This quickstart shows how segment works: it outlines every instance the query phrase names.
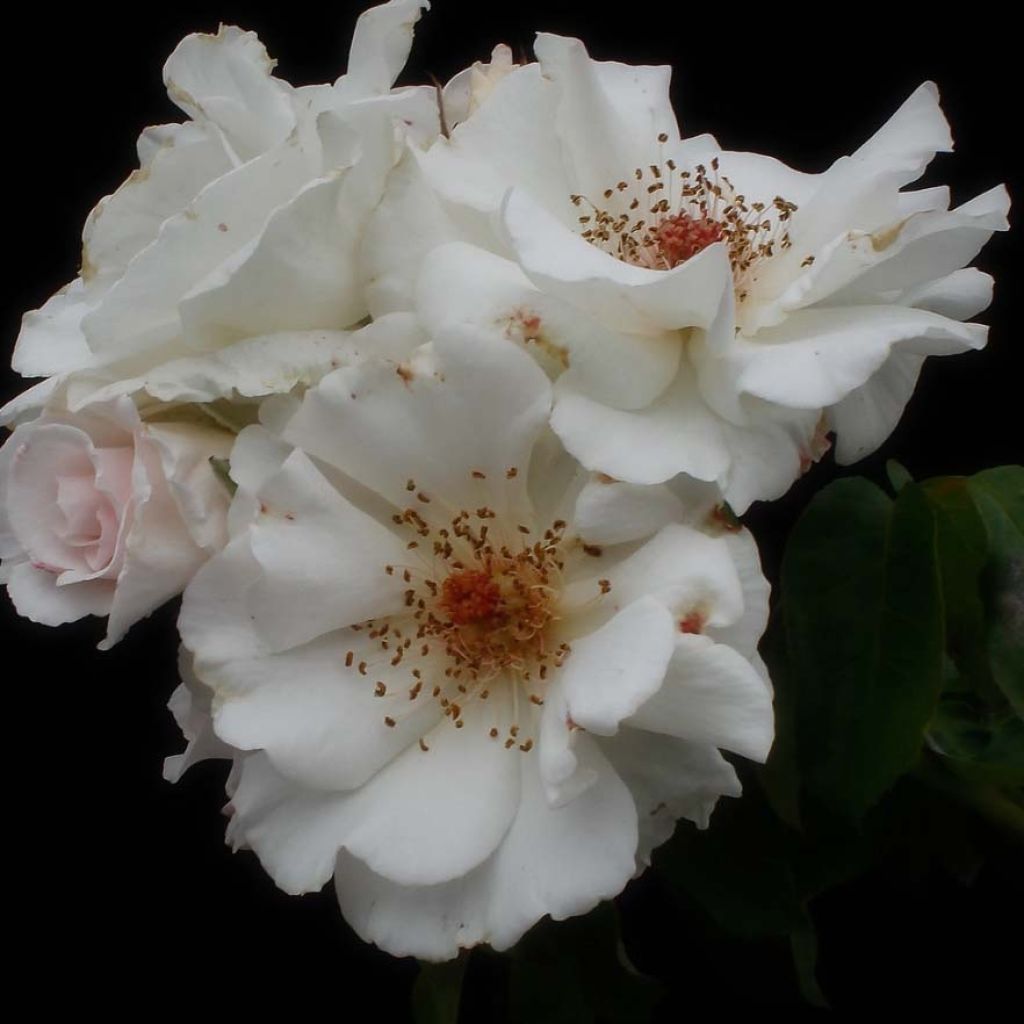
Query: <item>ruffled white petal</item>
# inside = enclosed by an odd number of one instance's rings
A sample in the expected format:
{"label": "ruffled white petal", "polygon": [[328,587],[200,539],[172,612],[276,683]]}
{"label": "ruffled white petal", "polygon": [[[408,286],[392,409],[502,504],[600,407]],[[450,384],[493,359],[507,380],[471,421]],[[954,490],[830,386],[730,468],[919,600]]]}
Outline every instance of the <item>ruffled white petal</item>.
{"label": "ruffled white petal", "polygon": [[630,335],[611,330],[598,320],[581,314],[579,310],[536,289],[515,263],[463,243],[452,243],[435,248],[424,262],[417,288],[417,311],[428,332],[433,333],[451,325],[462,324],[499,332],[522,345],[553,377],[565,373],[566,384],[601,402],[622,409],[637,409],[646,406],[668,387],[678,368],[682,348],[678,336],[672,332],[650,335]]}
{"label": "ruffled white petal", "polygon": [[663,687],[626,723],[635,727],[725,749],[760,762],[766,760],[774,735],[771,695],[760,674],[748,660],[731,648],[700,635],[680,634],[676,639],[676,646]]}
{"label": "ruffled white petal", "polygon": [[402,561],[406,546],[386,528],[344,499],[325,479],[301,450],[290,454],[276,474],[261,487],[259,513],[249,532],[253,554],[262,571],[249,596],[248,607],[257,629],[271,649],[284,650],[340,628],[397,611],[402,607],[402,581],[386,573],[385,566]]}
{"label": "ruffled white petal", "polygon": [[[293,781],[313,789],[346,790],[358,788],[408,746],[413,745],[441,719],[440,707],[432,700],[409,701],[406,689],[383,699],[375,695],[375,679],[389,674],[377,647],[360,634],[347,629],[286,652],[263,658],[240,660],[203,669],[204,680],[219,694],[214,724],[219,738],[242,750],[263,749],[277,770]],[[389,728],[384,717],[393,715],[397,724]],[[351,666],[346,665],[347,652],[354,652]],[[359,664],[371,663],[370,670],[359,671]]]}
{"label": "ruffled white petal", "polygon": [[230,26],[222,26],[216,35],[194,34],[186,37],[169,57],[164,68],[164,81],[171,99],[193,119],[218,129],[239,159],[246,160],[275,146],[284,140],[295,126],[295,116],[287,86],[270,75],[274,64],[255,34]]}
{"label": "ruffled white petal", "polygon": [[[526,509],[525,478],[531,451],[550,410],[550,384],[534,361],[505,340],[459,327],[437,336],[432,351],[399,367],[370,363],[334,372],[309,394],[285,431],[286,439],[341,470],[402,509],[413,499],[406,485],[410,479],[432,500],[443,500],[447,507],[475,509],[485,504],[500,513],[516,514]],[[452,516],[430,504],[418,508],[423,515]],[[510,469],[518,471],[514,482],[506,478]]]}
{"label": "ruffled white petal", "polygon": [[568,711],[575,723],[592,733],[608,736],[616,732],[622,720],[629,717],[660,688],[674,648],[676,621],[663,603],[653,597],[642,597],[626,607],[598,629],[573,643],[573,650],[562,671],[562,680]]}
{"label": "ruffled white petal", "polygon": [[233,802],[239,829],[277,883],[288,892],[311,891],[326,882],[338,850],[345,848],[384,877],[401,885],[435,885],[459,878],[487,859],[500,844],[516,814],[520,798],[520,754],[491,739],[482,723],[467,715],[466,728],[458,731],[447,719],[425,735],[428,751],[414,743],[360,788],[349,793],[330,793],[295,785],[274,770],[263,754],[247,757]]}
{"label": "ruffled white petal", "polygon": [[363,98],[386,93],[391,87],[406,63],[411,48],[414,28],[424,10],[429,8],[428,0],[391,0],[362,12],[356,23],[350,48],[348,65],[345,76],[336,84],[346,98]]}
{"label": "ruffled white petal", "polygon": [[398,886],[383,879],[354,857],[339,855],[334,884],[342,911],[360,936],[394,955],[412,955],[432,961],[454,958],[460,949],[487,942],[500,951],[509,948],[544,914],[559,920],[591,910],[598,902],[618,894],[634,872],[637,837],[636,810],[630,793],[592,741],[581,743],[582,754],[599,777],[578,799],[555,809],[547,804],[533,758],[521,758],[522,794],[519,809],[507,836],[491,859],[463,878],[440,886]]}
{"label": "ruffled white petal", "polygon": [[679,818],[685,818],[701,829],[708,827],[712,812],[720,796],[739,797],[742,788],[735,770],[714,746],[627,727],[611,738],[600,741],[603,750],[614,768],[628,786],[637,804],[639,831],[638,861],[649,865],[651,851],[671,837]]}
{"label": "ruffled white petal", "polygon": [[917,354],[950,354],[984,347],[987,328],[973,324],[962,324],[923,310],[894,307],[859,306],[842,308],[805,310],[792,314],[783,325],[761,331],[755,340],[736,339],[737,389],[789,407],[817,409],[834,404],[868,380],[884,364],[895,344]]}
{"label": "ruffled white petal", "polygon": [[715,244],[671,270],[656,270],[630,265],[596,248],[549,213],[522,190],[511,190],[503,205],[501,222],[505,238],[529,278],[543,291],[559,297],[615,329],[643,334],[709,325],[718,311],[721,294],[732,279],[724,244]]}
{"label": "ruffled white petal", "polygon": [[84,581],[71,586],[58,587],[56,576],[51,572],[35,567],[26,561],[5,568],[5,582],[10,598],[19,614],[35,622],[48,626],[55,626],[75,621],[87,615],[104,616],[109,613],[113,599],[114,581],[101,579]]}

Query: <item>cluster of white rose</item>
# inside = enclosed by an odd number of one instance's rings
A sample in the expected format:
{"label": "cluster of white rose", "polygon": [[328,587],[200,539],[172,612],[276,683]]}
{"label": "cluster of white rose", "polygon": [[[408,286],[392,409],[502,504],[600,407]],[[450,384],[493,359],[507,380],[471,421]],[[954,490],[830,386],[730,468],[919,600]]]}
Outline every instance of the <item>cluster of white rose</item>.
{"label": "cluster of white rose", "polygon": [[333,84],[295,88],[280,80],[256,36],[233,28],[185,38],[165,65],[167,91],[189,120],[142,132],[139,168],[88,217],[80,276],[25,319],[13,362],[22,375],[46,378],[3,410],[13,432],[0,453],[0,576],[20,614],[51,626],[90,614],[109,617],[105,645],[181,591],[182,685],[170,702],[190,745],[166,766],[171,779],[201,757],[230,758],[228,841],[253,850],[278,885],[292,894],[319,889],[333,876],[343,913],[359,934],[390,952],[443,960],[480,941],[506,949],[543,915],[573,916],[618,893],[683,817],[704,828],[719,796],[740,794],[736,773],[720,749],[763,762],[773,738],[771,687],[756,648],[767,621],[768,593],[754,542],[731,513],[782,494],[835,441],[837,459],[848,463],[875,449],[894,429],[926,357],[982,347],[986,329],[966,322],[990,302],[991,278],[965,266],[1007,218],[1003,187],[952,210],[946,188],[903,191],[951,141],[933,85],[920,87],[870,141],[820,175],[799,173],[764,155],[721,151],[712,137],[681,138],[668,98],[669,69],[594,62],[577,39],[538,35],[535,62],[517,65],[503,46],[444,86],[395,87],[426,0],[391,0],[359,18],[346,74]]}

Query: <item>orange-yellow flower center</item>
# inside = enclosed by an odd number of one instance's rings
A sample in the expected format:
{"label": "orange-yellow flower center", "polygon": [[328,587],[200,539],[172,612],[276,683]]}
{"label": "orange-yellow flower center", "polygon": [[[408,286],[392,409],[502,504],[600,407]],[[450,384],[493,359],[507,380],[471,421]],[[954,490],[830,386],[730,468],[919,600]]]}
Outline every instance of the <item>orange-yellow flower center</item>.
{"label": "orange-yellow flower center", "polygon": [[[547,680],[572,652],[569,644],[559,634],[558,621],[567,547],[576,547],[578,555],[600,554],[599,549],[565,540],[566,522],[558,519],[542,531],[528,524],[505,521],[487,506],[436,514],[445,503],[423,492],[411,479],[406,486],[418,503],[392,515],[393,523],[406,537],[407,563],[383,566],[384,573],[404,583],[404,613],[355,625],[355,632],[364,632],[369,645],[345,652],[345,664],[359,673],[382,701],[383,721],[395,728],[405,714],[425,701],[435,701],[457,729],[463,727],[466,708],[484,702],[483,717],[487,720],[493,688],[512,686],[513,723],[499,727],[497,711],[488,735],[525,752],[533,748],[534,739],[519,728],[533,719],[521,716],[523,705],[543,705]],[[598,594],[607,594],[611,584],[601,579]],[[511,481],[519,472],[513,466],[504,473]],[[484,473],[473,470],[473,480],[486,480]]]}
{"label": "orange-yellow flower center", "polygon": [[[687,261],[718,241],[725,244],[732,269],[737,300],[743,301],[755,276],[755,265],[792,246],[787,226],[797,206],[777,195],[769,202],[752,201],[736,191],[731,181],[719,171],[718,157],[711,159],[710,168],[700,163],[691,169],[680,168],[673,159],[635,169],[629,177],[606,189],[599,201],[583,195],[571,195],[572,203],[582,210],[578,220],[583,238],[628,264],[667,271]],[[669,138],[663,133],[657,140],[663,145]]]}
{"label": "orange-yellow flower center", "polygon": [[479,570],[459,570],[446,578],[442,585],[440,605],[455,626],[459,627],[496,617],[502,608],[502,597],[500,588],[488,572]]}

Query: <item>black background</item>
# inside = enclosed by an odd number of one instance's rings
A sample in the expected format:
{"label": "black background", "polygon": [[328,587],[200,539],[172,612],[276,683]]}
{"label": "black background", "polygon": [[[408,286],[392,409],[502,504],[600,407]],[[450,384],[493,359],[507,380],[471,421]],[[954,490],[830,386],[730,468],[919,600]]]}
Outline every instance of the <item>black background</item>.
{"label": "black background", "polygon": [[[53,631],[18,619],[1,597],[5,691],[7,927],[23,992],[38,1007],[150,1011],[171,1006],[258,1008],[285,996],[294,1010],[325,1005],[338,1020],[363,1020],[363,999],[376,1019],[403,1019],[413,967],[361,945],[344,926],[330,893],[293,899],[277,891],[249,853],[231,855],[223,845],[222,768],[203,764],[175,788],[160,780],[162,758],[182,745],[164,705],[175,683],[174,605],[141,624],[111,653],[95,651],[102,627],[94,620]],[[674,101],[685,134],[713,131],[725,147],[768,152],[803,170],[818,171],[865,139],[922,79],[938,81],[958,152],[937,159],[926,183],[949,182],[958,202],[1005,180],[1019,194],[1019,35],[1000,23],[996,5],[973,3],[946,14],[857,5],[743,9],[669,3],[618,3],[600,12],[592,3],[438,3],[421,24],[405,83],[447,77],[503,40],[524,51],[536,28],[581,36],[597,58],[675,65]],[[332,80],[342,71],[358,4],[210,2],[136,5],[130,14],[97,4],[58,13],[44,4],[8,12],[0,89],[4,98],[3,302],[0,335],[12,347],[23,310],[36,307],[78,271],[80,225],[97,199],[115,188],[135,164],[134,139],[144,125],[182,119],[161,90],[160,67],[181,36],[228,22],[256,30],[279,63],[277,73],[297,84]],[[1021,896],[1006,863],[983,869],[972,888],[962,888],[937,871],[908,882],[879,875],[845,886],[817,906],[823,983],[838,1008],[993,1009],[1019,992]],[[880,453],[856,469],[879,480],[885,458],[896,457],[918,478],[1021,461],[1021,247],[1017,230],[993,239],[978,264],[997,275],[996,302],[981,319],[993,326],[984,352],[929,362],[904,420]],[[768,943],[743,943],[715,937],[700,916],[669,915],[656,879],[643,878],[624,897],[632,951],[640,963],[673,976],[679,1012],[800,1005],[784,949]],[[839,472],[828,459],[783,500],[749,515],[773,578],[787,530],[812,493]],[[496,976],[486,960],[470,977],[470,1020],[487,1020],[488,988]],[[0,397],[11,398],[23,384],[5,370]]]}

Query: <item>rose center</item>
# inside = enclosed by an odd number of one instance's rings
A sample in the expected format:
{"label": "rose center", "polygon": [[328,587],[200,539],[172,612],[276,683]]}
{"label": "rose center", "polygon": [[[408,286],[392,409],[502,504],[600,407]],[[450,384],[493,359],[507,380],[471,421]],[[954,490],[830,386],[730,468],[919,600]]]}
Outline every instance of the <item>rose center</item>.
{"label": "rose center", "polygon": [[706,218],[695,218],[683,212],[666,218],[658,224],[654,230],[654,234],[662,259],[670,266],[674,267],[695,256],[710,245],[723,239],[724,235],[721,225]]}
{"label": "rose center", "polygon": [[[797,206],[777,195],[769,202],[752,201],[737,191],[728,177],[720,172],[717,156],[706,166],[700,163],[691,169],[680,168],[672,158],[639,169],[603,192],[599,201],[577,194],[570,199],[580,211],[578,221],[583,239],[628,264],[668,271],[691,259],[717,241],[725,244],[733,275],[737,301],[745,299],[757,275],[758,264],[791,247],[788,225]],[[668,135],[660,135],[659,144],[667,143]]]}
{"label": "rose center", "polygon": [[[559,519],[544,531],[524,523],[506,521],[487,505],[438,513],[447,503],[426,493],[410,480],[406,487],[417,503],[393,515],[393,523],[406,537],[407,561],[382,567],[385,574],[403,581],[405,613],[356,625],[370,643],[364,655],[346,651],[346,666],[358,670],[382,701],[385,723],[391,728],[423,701],[435,701],[457,728],[463,728],[466,709],[485,702],[478,710],[486,721],[498,687],[511,687],[512,709],[543,704],[546,679],[569,655],[571,646],[557,637],[555,627],[564,566],[563,535],[567,524]],[[514,720],[508,727],[488,724],[489,736],[524,751],[532,750],[534,739],[520,729],[522,710],[513,710]],[[473,471],[473,481],[486,481],[484,473]],[[513,480],[519,471],[513,466],[504,475]]]}
{"label": "rose center", "polygon": [[478,570],[461,570],[447,577],[443,582],[440,605],[444,612],[456,627],[466,626],[496,617],[503,608],[501,588],[487,572]]}

